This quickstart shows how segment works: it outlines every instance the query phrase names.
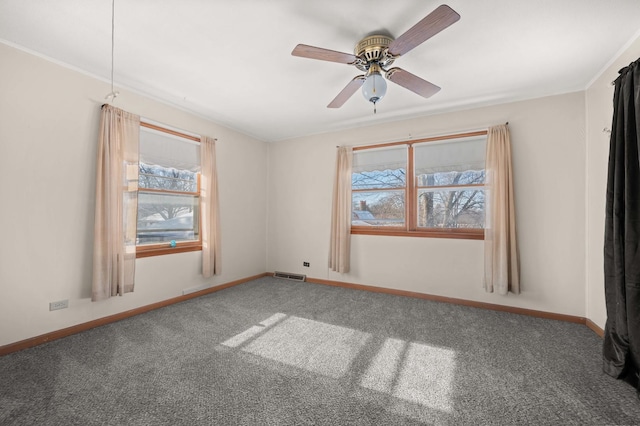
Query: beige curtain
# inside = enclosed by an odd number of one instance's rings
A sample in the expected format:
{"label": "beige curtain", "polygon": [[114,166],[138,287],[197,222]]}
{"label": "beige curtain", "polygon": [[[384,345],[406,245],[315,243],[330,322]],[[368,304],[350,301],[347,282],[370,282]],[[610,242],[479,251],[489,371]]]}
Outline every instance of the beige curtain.
{"label": "beige curtain", "polygon": [[329,262],[329,266],[332,271],[343,273],[349,272],[350,268],[350,241],[352,193],[351,195],[352,163],[353,155],[351,147],[339,147],[337,152],[336,171],[334,183],[331,223],[331,232]]}
{"label": "beige curtain", "polygon": [[203,277],[210,277],[221,272],[220,223],[218,201],[218,187],[216,166],[215,143],[215,139],[204,136],[201,139],[201,196],[200,200],[202,224],[202,255]]}
{"label": "beige curtain", "polygon": [[140,117],[109,105],[103,105],[101,113],[96,180],[96,199],[94,237],[92,300],[96,301],[133,291],[134,283],[136,248],[138,163],[139,126]]}
{"label": "beige curtain", "polygon": [[519,271],[519,263],[516,238],[516,229],[512,172],[510,136],[507,124],[492,127],[488,130],[486,160],[486,192],[485,257],[485,268],[484,287],[487,292],[495,292],[504,295],[510,291],[516,294],[520,294]]}

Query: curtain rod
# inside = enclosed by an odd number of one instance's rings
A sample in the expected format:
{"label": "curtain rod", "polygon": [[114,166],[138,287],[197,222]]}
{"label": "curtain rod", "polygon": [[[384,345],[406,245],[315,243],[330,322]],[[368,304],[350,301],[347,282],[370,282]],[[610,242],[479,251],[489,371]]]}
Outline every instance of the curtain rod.
{"label": "curtain rod", "polygon": [[[474,131],[429,137],[405,140],[401,141],[387,142],[365,145],[353,146],[353,151],[376,148],[381,148],[393,146],[410,145],[420,143],[431,142],[477,136],[487,135],[488,131],[486,130],[480,130],[478,131]],[[338,149],[340,146],[336,146]]]}
{"label": "curtain rod", "polygon": [[[188,134],[168,128],[172,126],[155,124],[148,122],[151,120],[143,121],[145,119],[141,117],[140,126],[166,133],[170,134],[187,139],[192,140],[199,143],[201,142],[201,136],[196,136]],[[101,105],[101,109],[111,104],[105,103]],[[212,138],[215,141],[219,140],[216,138]]]}
{"label": "curtain rod", "polygon": [[[402,145],[426,142],[459,138],[466,137],[485,135],[488,133],[488,130],[474,130],[461,133],[444,135],[438,136],[404,140],[404,141],[383,142],[375,144],[368,145],[354,146],[353,150],[367,149],[379,147],[384,147],[396,145]],[[509,125],[508,120],[504,125]],[[337,145],[336,148],[340,148],[340,145]]]}
{"label": "curtain rod", "polygon": [[162,132],[190,140],[200,143],[201,141],[202,138],[190,135],[177,131],[157,125],[142,121],[140,121],[140,126],[143,127]]}
{"label": "curtain rod", "polygon": [[460,133],[415,139],[413,139],[402,141],[383,143],[376,144],[357,146],[353,147],[353,151],[376,148],[380,148],[392,146],[406,145],[410,145],[419,143],[440,141],[445,140],[487,135],[487,130],[478,131],[461,133]]}

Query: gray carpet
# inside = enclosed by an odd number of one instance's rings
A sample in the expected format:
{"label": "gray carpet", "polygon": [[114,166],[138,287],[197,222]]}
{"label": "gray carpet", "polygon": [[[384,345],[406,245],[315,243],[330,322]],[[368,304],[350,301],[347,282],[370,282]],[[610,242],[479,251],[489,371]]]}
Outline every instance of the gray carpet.
{"label": "gray carpet", "polygon": [[408,298],[269,278],[264,278],[0,358],[0,425],[515,425],[623,425],[640,424],[640,403],[633,388],[601,373],[601,339],[585,326]]}

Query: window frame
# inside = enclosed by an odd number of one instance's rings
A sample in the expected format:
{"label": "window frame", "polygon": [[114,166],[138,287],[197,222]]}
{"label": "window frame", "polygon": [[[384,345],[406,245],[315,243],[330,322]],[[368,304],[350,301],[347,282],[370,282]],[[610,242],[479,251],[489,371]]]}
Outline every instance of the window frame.
{"label": "window frame", "polygon": [[[365,226],[351,225],[351,235],[370,235],[441,238],[484,240],[485,236],[485,228],[432,228],[418,227],[418,211],[417,207],[418,199],[418,191],[421,187],[417,186],[417,177],[415,176],[414,149],[415,144],[480,136],[485,136],[489,133],[485,130],[480,131],[452,134],[419,139],[353,147],[354,152],[362,150],[376,149],[403,145],[407,145],[407,157],[405,195],[405,224],[404,228],[388,226]],[[460,185],[466,187],[476,186],[485,188],[484,184]],[[444,190],[455,187],[450,185],[438,187]],[[352,192],[366,192],[367,190],[352,190]]]}
{"label": "window frame", "polygon": [[[198,240],[188,241],[177,241],[174,248],[168,243],[147,244],[141,245],[136,244],[136,258],[142,258],[170,254],[197,251],[202,251],[202,219],[200,214],[198,214],[199,227]],[[164,194],[177,195],[196,195],[199,201],[197,206],[200,206],[201,192],[201,172],[197,173],[197,192],[184,192],[169,190],[138,188],[138,193]],[[201,138],[168,128],[162,126],[141,121],[139,126],[165,133],[199,143],[201,143]]]}

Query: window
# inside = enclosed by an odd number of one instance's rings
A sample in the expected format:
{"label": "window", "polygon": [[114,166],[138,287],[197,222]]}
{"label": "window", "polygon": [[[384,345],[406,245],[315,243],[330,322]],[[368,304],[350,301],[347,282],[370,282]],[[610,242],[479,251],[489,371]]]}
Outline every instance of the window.
{"label": "window", "polygon": [[406,224],[406,185],[407,151],[406,145],[389,149],[373,149],[354,153],[352,180],[352,225],[369,226],[385,226],[397,228],[403,228]]}
{"label": "window", "polygon": [[202,246],[200,232],[200,153],[199,138],[179,133],[153,125],[141,123],[140,131],[138,199],[137,238],[136,242],[138,257],[185,251],[200,250]]}
{"label": "window", "polygon": [[486,132],[470,133],[388,144],[381,146],[359,147],[354,150],[352,181],[352,234],[371,234],[482,239],[484,235],[484,197]]}

